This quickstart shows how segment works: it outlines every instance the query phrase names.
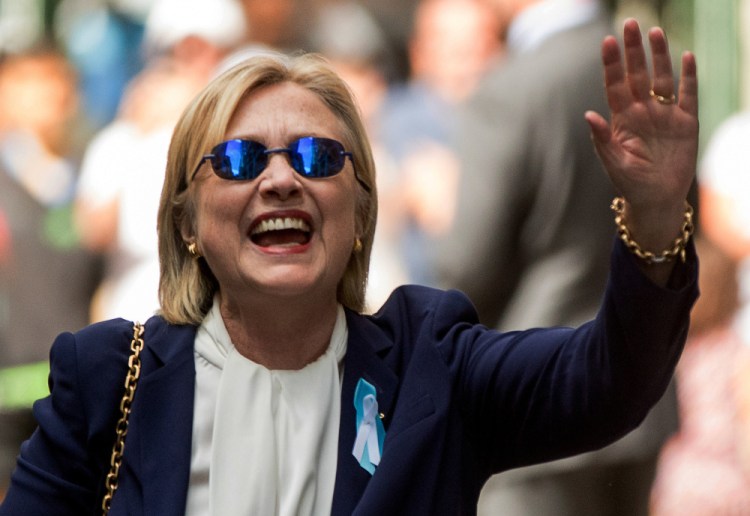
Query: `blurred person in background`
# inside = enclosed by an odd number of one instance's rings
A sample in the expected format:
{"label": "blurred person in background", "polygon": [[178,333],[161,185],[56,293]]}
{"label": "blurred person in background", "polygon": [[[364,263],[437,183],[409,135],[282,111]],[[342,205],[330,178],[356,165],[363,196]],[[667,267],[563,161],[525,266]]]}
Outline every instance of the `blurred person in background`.
{"label": "blurred person in background", "polygon": [[145,18],[153,0],[59,0],[46,3],[55,5],[53,19],[55,36],[78,71],[81,94],[81,106],[92,131],[96,131],[111,122],[117,113],[125,87],[144,66],[144,55],[142,48]]}
{"label": "blurred person in background", "polygon": [[315,9],[312,1],[303,2],[296,0],[237,0],[242,10],[242,20],[244,20],[245,32],[243,40],[218,64],[214,71],[214,76],[218,75],[244,60],[259,54],[271,52],[280,52],[295,53],[305,48],[309,42],[308,34],[312,31],[304,25],[315,18]]}
{"label": "blurred person in background", "polygon": [[49,47],[41,47],[0,58],[0,494],[7,484],[20,442],[31,434],[34,424],[31,413],[31,403],[47,389],[49,341],[63,328],[73,329],[87,322],[88,303],[99,275],[94,257],[83,251],[72,223],[72,204],[76,183],[80,150],[78,141],[79,99],[75,70],[63,55]]}
{"label": "blurred person in background", "polygon": [[701,234],[696,236],[696,248],[701,261],[699,284],[701,295],[691,314],[691,325],[685,349],[677,366],[676,375],[680,420],[679,432],[669,439],[661,452],[651,497],[651,516],[737,516],[750,515],[750,426],[746,417],[750,392],[750,347],[741,338],[733,322],[738,306],[737,263],[714,243]]}
{"label": "blurred person in background", "polygon": [[150,57],[145,68],[128,86],[117,119],[93,138],[84,157],[76,205],[76,222],[87,248],[106,255],[106,273],[92,305],[91,321],[121,316],[136,320],[146,320],[156,309],[159,272],[156,227],[156,215],[165,171],[168,146],[174,126],[183,109],[213,75],[218,64],[245,39],[245,27],[241,6],[234,0],[157,0],[146,21],[145,50]]}
{"label": "blurred person in background", "polygon": [[390,88],[395,76],[395,57],[386,35],[370,11],[357,2],[340,1],[322,6],[316,14],[316,22],[310,36],[311,49],[322,54],[352,90],[368,134],[377,170],[378,210],[379,218],[371,255],[366,301],[368,307],[380,307],[396,286],[416,282],[409,276],[403,248],[403,239],[408,210],[405,193],[404,182],[393,158],[384,144],[385,133],[389,129],[383,122],[383,109],[388,100]]}
{"label": "blurred person in background", "polygon": [[[506,54],[462,107],[456,133],[461,177],[454,226],[441,242],[440,265],[442,286],[458,288],[470,294],[484,323],[504,331],[547,325],[575,326],[596,315],[607,277],[608,242],[615,233],[608,207],[615,194],[590,144],[589,130],[582,115],[588,110],[602,111],[607,104],[604,92],[593,87],[601,80],[600,56],[594,43],[613,30],[608,8],[595,0],[486,0],[505,36]],[[517,516],[646,516],[649,494],[658,452],[666,437],[676,429],[676,404],[673,388],[637,430],[607,449],[557,462],[511,471],[489,480],[480,502],[480,514],[508,513]]]}
{"label": "blurred person in background", "polygon": [[750,174],[748,174],[748,163],[750,159],[750,111],[736,113],[723,122],[714,132],[704,153],[698,172],[698,181],[700,197],[701,226],[707,238],[732,259],[737,265],[739,296],[739,308],[733,323],[743,342],[750,347],[750,198]]}
{"label": "blurred person in background", "polygon": [[684,357],[679,364],[677,374],[681,421],[680,431],[664,448],[652,499],[654,516],[731,515],[750,514],[750,204],[748,200],[750,177],[748,170],[750,127],[750,112],[738,112],[726,119],[712,134],[698,169],[701,239],[699,249],[705,257],[705,277],[701,279],[702,296],[694,311],[694,319]]}
{"label": "blurred person in background", "polygon": [[[732,321],[733,329],[744,346],[750,346],[750,204],[746,195],[750,190],[750,176],[747,172],[748,154],[749,149],[747,142],[750,135],[750,111],[743,111],[734,114],[722,123],[712,136],[698,170],[701,223],[705,236],[735,262],[737,269],[739,307]],[[745,374],[740,376],[741,385],[738,391],[740,418],[745,428],[741,451],[745,467],[750,470],[750,361],[746,361],[744,367]]]}
{"label": "blurred person in background", "polygon": [[302,27],[304,26],[304,20],[309,20],[310,16],[302,16],[300,11],[302,10],[301,2],[294,0],[239,0],[242,6],[246,28],[246,43],[261,45],[282,51],[296,50],[302,45],[304,40]]}
{"label": "blurred person in background", "polygon": [[417,4],[408,49],[410,73],[407,83],[392,90],[381,116],[381,132],[384,145],[397,164],[405,218],[400,247],[406,261],[409,278],[416,283],[434,285],[437,281],[434,269],[435,239],[447,230],[451,222],[458,180],[459,166],[452,145],[452,132],[455,128],[457,106],[473,91],[480,79],[493,63],[501,58],[500,28],[491,10],[482,0],[422,0]]}

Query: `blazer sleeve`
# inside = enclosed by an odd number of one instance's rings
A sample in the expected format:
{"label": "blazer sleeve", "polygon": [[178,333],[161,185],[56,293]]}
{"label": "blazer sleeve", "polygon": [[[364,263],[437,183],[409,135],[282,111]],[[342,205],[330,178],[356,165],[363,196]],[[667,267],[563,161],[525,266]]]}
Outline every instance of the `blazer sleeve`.
{"label": "blazer sleeve", "polygon": [[[39,426],[31,438],[22,445],[6,498],[0,508],[0,516],[80,515],[95,514],[100,511],[104,477],[107,471],[109,456],[115,437],[115,427],[127,369],[129,335],[132,331],[131,323],[121,321],[101,326],[90,327],[77,334],[65,333],[58,336],[51,349],[50,357],[49,396],[36,402],[33,411]],[[99,407],[112,407],[95,412],[91,410],[94,399]],[[120,340],[121,333],[123,346],[105,345]]]}
{"label": "blazer sleeve", "polygon": [[[520,466],[547,461],[599,448],[614,441],[639,425],[664,392],[671,378],[686,338],[691,307],[697,297],[697,260],[693,246],[689,248],[687,264],[676,264],[670,288],[660,288],[643,276],[633,257],[618,240],[612,253],[610,277],[601,308],[596,319],[577,328],[557,327],[502,333],[474,324],[444,324],[445,316],[436,310],[432,331],[452,375],[467,433],[474,446],[478,470],[492,473]],[[455,309],[455,300],[449,304]]]}

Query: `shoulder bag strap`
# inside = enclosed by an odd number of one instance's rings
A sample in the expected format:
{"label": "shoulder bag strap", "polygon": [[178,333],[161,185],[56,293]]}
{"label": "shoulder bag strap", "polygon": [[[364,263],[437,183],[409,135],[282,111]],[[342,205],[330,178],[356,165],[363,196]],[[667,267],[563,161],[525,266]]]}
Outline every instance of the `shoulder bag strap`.
{"label": "shoulder bag strap", "polygon": [[102,506],[103,515],[106,516],[109,512],[113,496],[118,486],[118,476],[124,451],[125,439],[128,430],[129,418],[138,380],[140,376],[141,365],[140,354],[144,346],[143,334],[145,329],[141,323],[135,322],[133,326],[133,336],[130,347],[131,353],[128,363],[128,370],[125,380],[125,390],[120,405],[120,418],[116,426],[116,439],[112,451],[110,463],[110,468],[105,480],[105,486],[106,492],[102,501]]}

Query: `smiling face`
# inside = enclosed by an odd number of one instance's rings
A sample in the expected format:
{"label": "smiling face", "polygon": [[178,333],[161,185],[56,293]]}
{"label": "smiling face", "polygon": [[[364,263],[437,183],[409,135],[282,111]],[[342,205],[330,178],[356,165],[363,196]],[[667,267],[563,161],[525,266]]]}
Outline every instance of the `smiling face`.
{"label": "smiling face", "polygon": [[[318,303],[335,303],[337,287],[351,255],[356,234],[355,213],[357,186],[351,161],[347,159],[343,170],[336,176],[324,179],[306,179],[292,169],[286,152],[270,154],[267,168],[255,180],[235,181],[221,179],[212,172],[209,164],[205,163],[196,177],[195,216],[193,226],[183,228],[183,239],[195,242],[219,284],[224,302],[243,305],[249,302],[267,302],[276,299],[312,301]],[[293,140],[305,136],[324,137],[343,141],[342,125],[330,109],[312,92],[290,81],[260,88],[240,102],[227,128],[225,139],[243,138],[255,140],[270,149],[287,147]]]}

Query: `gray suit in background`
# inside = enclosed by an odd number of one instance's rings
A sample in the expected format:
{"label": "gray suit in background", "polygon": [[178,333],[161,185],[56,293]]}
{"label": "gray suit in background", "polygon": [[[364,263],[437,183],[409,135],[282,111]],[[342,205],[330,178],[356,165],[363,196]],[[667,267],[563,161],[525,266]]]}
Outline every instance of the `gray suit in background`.
{"label": "gray suit in background", "polygon": [[[489,76],[465,108],[457,133],[457,149],[461,163],[458,204],[454,230],[443,243],[439,255],[443,286],[459,288],[470,295],[484,323],[502,330],[554,325],[573,326],[594,317],[604,290],[614,229],[613,215],[608,206],[616,193],[596,156],[583,113],[591,109],[608,116],[600,54],[601,40],[614,30],[607,15],[589,13],[588,19],[563,28],[559,19],[554,33],[532,42],[519,51],[509,40],[509,55]],[[573,516],[647,515],[648,496],[657,454],[665,438],[677,427],[674,392],[666,396],[638,430],[604,450],[552,463],[503,473],[489,482],[480,501],[480,514]]]}

